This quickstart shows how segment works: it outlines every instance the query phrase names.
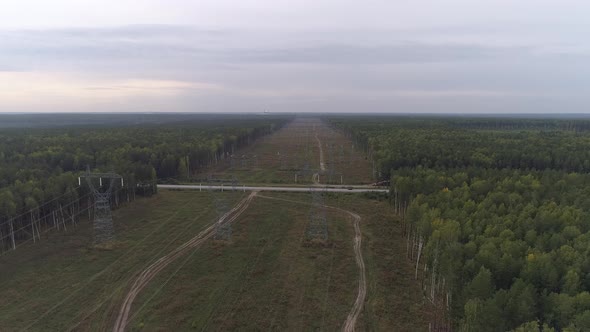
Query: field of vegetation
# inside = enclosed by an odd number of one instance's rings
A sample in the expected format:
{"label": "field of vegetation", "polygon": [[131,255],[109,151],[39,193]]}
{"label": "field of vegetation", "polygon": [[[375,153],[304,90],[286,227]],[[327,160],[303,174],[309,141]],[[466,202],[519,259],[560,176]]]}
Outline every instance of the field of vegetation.
{"label": "field of vegetation", "polygon": [[[25,328],[38,331],[79,329],[112,330],[111,315],[119,309],[120,301],[132,277],[143,268],[164,254],[185,242],[207,225],[215,221],[217,214],[213,207],[211,195],[179,192],[166,192],[147,198],[139,199],[114,212],[116,239],[106,248],[93,246],[91,224],[83,221],[77,227],[64,232],[50,232],[35,245],[25,245],[0,257],[0,330],[20,330]],[[237,193],[227,193],[228,203],[233,204],[241,194]]]}
{"label": "field of vegetation", "polygon": [[[161,270],[138,295],[131,309],[127,326],[128,330],[215,329],[337,330],[342,328],[357,297],[359,272],[353,248],[355,232],[350,216],[338,210],[327,210],[329,240],[325,242],[310,241],[305,234],[309,221],[311,198],[310,194],[260,193],[234,223],[230,241],[209,240],[192,248]],[[229,209],[247,194],[241,192],[221,193],[160,190],[157,195],[139,198],[119,207],[114,213],[116,240],[105,246],[93,246],[91,225],[86,214],[81,214],[76,224],[67,224],[67,230],[43,233],[40,241],[23,243],[14,251],[7,251],[0,258],[0,330],[111,330],[130,286],[142,271],[213,223],[220,215],[216,200],[223,195]],[[222,147],[221,155],[211,157],[207,165],[190,171],[184,178],[181,157],[176,164],[177,173],[162,181],[189,182],[196,179],[236,177],[257,183],[282,183],[294,185],[294,173],[309,165],[309,171],[296,185],[311,185],[313,172],[320,173],[320,183],[327,182],[330,174],[320,167],[320,146],[324,153],[325,167],[340,170],[331,175],[343,174],[344,184],[372,182],[371,166],[363,151],[342,134],[316,119],[302,118],[283,126],[277,121],[272,133],[240,147]],[[419,284],[413,280],[412,263],[406,259],[400,225],[386,196],[359,196],[355,194],[323,194],[326,204],[353,211],[361,215],[362,253],[366,267],[367,295],[355,325],[358,330],[389,330],[412,331],[426,330],[433,306],[421,296]],[[232,168],[228,157],[252,154],[274,156],[285,148],[292,168],[285,171],[280,160],[261,157],[258,167]],[[136,136],[138,143],[146,126],[118,127],[102,125],[92,130]],[[186,124],[165,124],[157,129],[177,139]],[[131,165],[141,165],[129,153],[116,155],[122,165],[131,158]],[[160,177],[165,168],[150,159],[145,162]],[[173,145],[173,139],[165,140],[156,133],[145,140]],[[347,148],[349,154],[341,159],[333,156],[338,145]],[[70,176],[64,183],[76,183],[75,169],[57,173]],[[106,155],[115,143],[97,147],[97,155]],[[33,132],[57,133],[57,129],[33,128]]]}
{"label": "field of vegetation", "polygon": [[[133,330],[208,329],[232,330],[239,327],[244,329],[335,330],[340,328],[356,296],[357,272],[352,249],[353,232],[350,221],[342,213],[331,212],[327,214],[330,241],[322,246],[307,242],[304,235],[307,223],[310,199],[309,195],[275,193],[262,195],[302,202],[292,203],[257,198],[233,227],[231,243],[210,241],[171,264],[141,293],[133,310],[129,327]],[[111,248],[92,248],[92,233],[88,223],[82,222],[74,231],[51,233],[36,245],[24,246],[0,259],[0,325],[3,330],[110,330],[121,300],[133,276],[144,267],[197,233],[216,218],[209,193],[162,190],[153,197],[139,199],[116,211],[114,215],[117,239]],[[363,216],[363,234],[368,240],[364,250],[368,273],[368,299],[357,326],[359,330],[392,329],[411,331],[426,329],[429,305],[415,296],[419,291],[419,285],[413,281],[411,263],[404,259],[403,242],[391,247],[391,238],[401,237],[399,224],[392,222],[392,212],[387,200],[378,200],[350,195],[331,195],[325,199],[329,205],[351,208]],[[228,203],[234,203],[243,193],[228,194]]]}
{"label": "field of vegetation", "polygon": [[[233,161],[229,158],[222,163],[195,176],[195,181],[201,181],[209,176],[220,178],[226,178],[235,177],[238,181],[251,184],[297,184],[308,185],[313,183],[313,174],[320,173],[320,182],[326,184],[343,184],[347,185],[372,183],[371,166],[364,153],[360,148],[356,148],[353,142],[341,133],[331,128],[318,118],[297,117],[282,129],[233,154]],[[320,168],[320,147],[321,145],[326,169],[323,172]]]}
{"label": "field of vegetation", "polygon": [[[258,139],[281,128],[290,118],[284,116],[270,117],[209,116],[205,115],[179,116],[145,115],[140,118],[142,124],[136,124],[131,116],[112,117],[74,115],[70,117],[60,116],[64,124],[58,128],[39,120],[29,119],[32,128],[10,128],[0,129],[0,252],[13,248],[20,242],[34,238],[34,234],[58,227],[60,219],[63,224],[74,223],[86,209],[89,192],[86,186],[78,186],[78,176],[89,166],[92,171],[115,171],[123,177],[125,186],[116,183],[114,201],[127,201],[144,192],[136,189],[138,184],[154,184],[157,179],[185,179],[203,170],[221,163],[233,151],[244,147]],[[23,122],[29,118],[25,115],[21,117],[3,115],[2,119]],[[118,120],[115,126],[111,118]]]}
{"label": "field of vegetation", "polygon": [[[1,131],[2,171],[12,176],[0,191],[5,250],[12,247],[5,234],[27,238],[28,227],[39,219],[35,213],[62,211],[66,198],[85,197],[76,184],[78,169],[66,162],[71,157],[75,166],[87,162],[101,170],[112,168],[133,182],[212,182],[235,178],[242,183],[301,186],[369,184],[378,181],[390,182],[390,194],[321,194],[326,205],[343,209],[327,209],[328,241],[311,241],[305,234],[310,218],[311,194],[259,192],[234,222],[230,241],[209,239],[190,248],[155,275],[137,295],[129,313],[128,330],[213,329],[342,330],[360,291],[354,221],[344,210],[360,215],[361,252],[366,273],[366,294],[355,327],[359,330],[421,331],[426,329],[477,331],[590,331],[590,175],[590,123],[585,120],[494,118],[375,117],[331,116],[322,120],[311,118],[250,118],[245,122],[191,122],[128,126],[102,125]],[[116,240],[106,246],[92,246],[92,230],[85,212],[59,232],[44,233],[40,242],[22,242],[17,251],[6,251],[0,258],[0,327],[9,330],[111,330],[132,283],[146,268],[207,228],[220,217],[218,193],[168,190],[124,204],[114,211]],[[228,209],[249,194],[241,192],[222,193]],[[93,141],[91,133],[103,135],[104,140]],[[57,196],[50,205],[38,203]],[[129,144],[116,145],[125,136]]]}
{"label": "field of vegetation", "polygon": [[391,203],[403,218],[408,259],[415,265],[415,277],[421,281],[424,294],[437,306],[435,322],[437,326],[449,326],[468,331],[547,330],[590,331],[590,219],[590,177],[586,174],[590,169],[590,141],[589,122],[582,120],[483,119],[415,118],[383,118],[363,119],[342,117],[331,120],[332,124],[344,131],[367,150],[374,160],[382,177],[391,180]]}

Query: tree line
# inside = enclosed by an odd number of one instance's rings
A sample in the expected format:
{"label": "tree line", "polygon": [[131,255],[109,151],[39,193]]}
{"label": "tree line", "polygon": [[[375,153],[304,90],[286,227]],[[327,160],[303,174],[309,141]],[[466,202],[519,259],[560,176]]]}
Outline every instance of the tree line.
{"label": "tree line", "polygon": [[561,120],[500,119],[501,127],[495,119],[402,118],[353,120],[349,118],[335,118],[331,123],[368,148],[383,176],[391,179],[390,200],[402,218],[408,257],[413,264],[415,277],[422,282],[424,294],[435,306],[437,320],[432,323],[442,330],[450,328],[465,331],[590,331],[590,201],[590,177],[587,173],[590,147],[590,133],[572,128],[584,128],[584,123],[564,127]]}
{"label": "tree line", "polygon": [[182,180],[192,176],[219,162],[238,149],[278,129],[288,121],[288,117],[216,117],[194,115],[176,123],[111,124],[75,125],[58,128],[7,128],[0,130],[0,250],[14,248],[18,242],[27,239],[37,239],[44,230],[65,227],[75,224],[80,215],[91,209],[90,195],[83,182],[79,186],[78,177],[89,166],[92,171],[105,172],[113,171],[123,176],[125,187],[117,183],[113,197],[115,205],[134,198],[136,194],[150,193],[157,179],[172,178]]}

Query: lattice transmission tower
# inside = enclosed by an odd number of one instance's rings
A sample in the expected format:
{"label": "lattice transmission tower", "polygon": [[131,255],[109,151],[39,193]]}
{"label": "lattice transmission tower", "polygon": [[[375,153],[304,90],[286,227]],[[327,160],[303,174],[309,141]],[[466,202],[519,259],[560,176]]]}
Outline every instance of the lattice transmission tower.
{"label": "lattice transmission tower", "polygon": [[304,167],[296,172],[295,173],[295,182],[297,183],[301,181],[304,182],[310,179],[308,177],[315,173],[313,169],[312,170],[308,161],[306,161],[303,166]]}
{"label": "lattice transmission tower", "polygon": [[327,144],[328,150],[328,161],[326,164],[328,168],[327,170],[328,176],[328,183],[334,183],[334,177],[336,169],[336,162],[334,150],[335,150],[335,144],[331,143],[332,144]]}
{"label": "lattice transmission tower", "polygon": [[318,188],[310,187],[310,191],[312,196],[312,205],[310,211],[309,217],[309,221],[306,232],[308,238],[312,239],[327,240],[328,236],[326,213],[323,196],[321,191]]}
{"label": "lattice transmission tower", "polygon": [[[229,241],[231,239],[232,231],[232,227],[231,223],[225,220],[221,223],[219,222],[222,217],[229,211],[228,207],[228,203],[226,198],[222,192],[223,189],[213,189],[213,183],[210,183],[209,188],[209,192],[212,200],[215,207],[218,220],[216,221],[214,239],[219,240]],[[237,180],[234,178],[232,178],[231,185],[231,190],[236,191]]]}
{"label": "lattice transmission tower", "polygon": [[279,170],[285,170],[289,168],[289,160],[288,155],[287,155],[283,153],[277,152],[278,157],[280,166]]}
{"label": "lattice transmission tower", "polygon": [[[124,184],[123,177],[113,172],[107,173],[90,173],[90,169],[88,166],[86,173],[80,176],[79,183],[81,185],[81,178],[84,178],[94,196],[94,217],[93,221],[94,231],[94,240],[95,244],[99,244],[114,240],[114,230],[111,209],[111,197],[113,189],[117,180],[121,180],[121,188]],[[97,179],[99,185],[95,186]]]}
{"label": "lattice transmission tower", "polygon": [[258,156],[253,154],[235,155],[232,154],[230,157],[230,169],[241,169],[258,168],[259,163],[258,162]]}

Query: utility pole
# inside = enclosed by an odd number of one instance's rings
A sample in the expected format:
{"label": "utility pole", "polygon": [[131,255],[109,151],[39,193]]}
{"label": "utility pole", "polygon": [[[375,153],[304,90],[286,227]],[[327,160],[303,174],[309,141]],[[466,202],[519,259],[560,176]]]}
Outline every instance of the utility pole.
{"label": "utility pole", "polygon": [[312,195],[312,206],[310,210],[309,221],[307,228],[306,233],[309,239],[317,239],[325,241],[328,239],[328,234],[326,216],[326,211],[322,194],[323,193],[317,189],[319,188],[310,187],[310,191]]}
{"label": "utility pole", "polygon": [[[231,240],[232,230],[231,222],[230,224],[226,219],[223,224],[218,222],[227,212],[229,210],[227,200],[223,193],[223,181],[221,184],[221,188],[216,194],[216,190],[213,187],[214,183],[209,183],[208,189],[211,198],[215,207],[218,219],[215,224],[215,230],[214,239],[219,240],[227,241]],[[234,188],[237,183],[237,180],[232,181],[232,188]]]}
{"label": "utility pole", "polygon": [[[94,240],[95,244],[99,244],[112,241],[114,237],[114,230],[110,202],[112,193],[116,180],[120,180],[122,188],[124,184],[123,177],[113,172],[107,173],[90,173],[90,169],[88,165],[86,173],[80,176],[79,180],[79,184],[81,184],[81,178],[84,178],[94,196],[94,217],[93,221],[94,229]],[[95,186],[97,178],[99,186]],[[107,182],[103,184],[103,179]]]}

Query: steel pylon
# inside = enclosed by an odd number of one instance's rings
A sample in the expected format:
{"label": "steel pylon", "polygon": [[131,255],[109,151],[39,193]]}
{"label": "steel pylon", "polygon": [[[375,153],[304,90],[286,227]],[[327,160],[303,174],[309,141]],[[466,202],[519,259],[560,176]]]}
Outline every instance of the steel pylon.
{"label": "steel pylon", "polygon": [[[123,177],[113,172],[107,173],[91,173],[88,166],[86,172],[79,177],[84,178],[94,197],[94,216],[93,220],[94,234],[94,240],[95,244],[99,244],[111,241],[114,239],[114,230],[111,209],[111,198],[114,185],[117,180],[121,180],[121,185],[123,185]],[[95,185],[97,178],[99,186]]]}

